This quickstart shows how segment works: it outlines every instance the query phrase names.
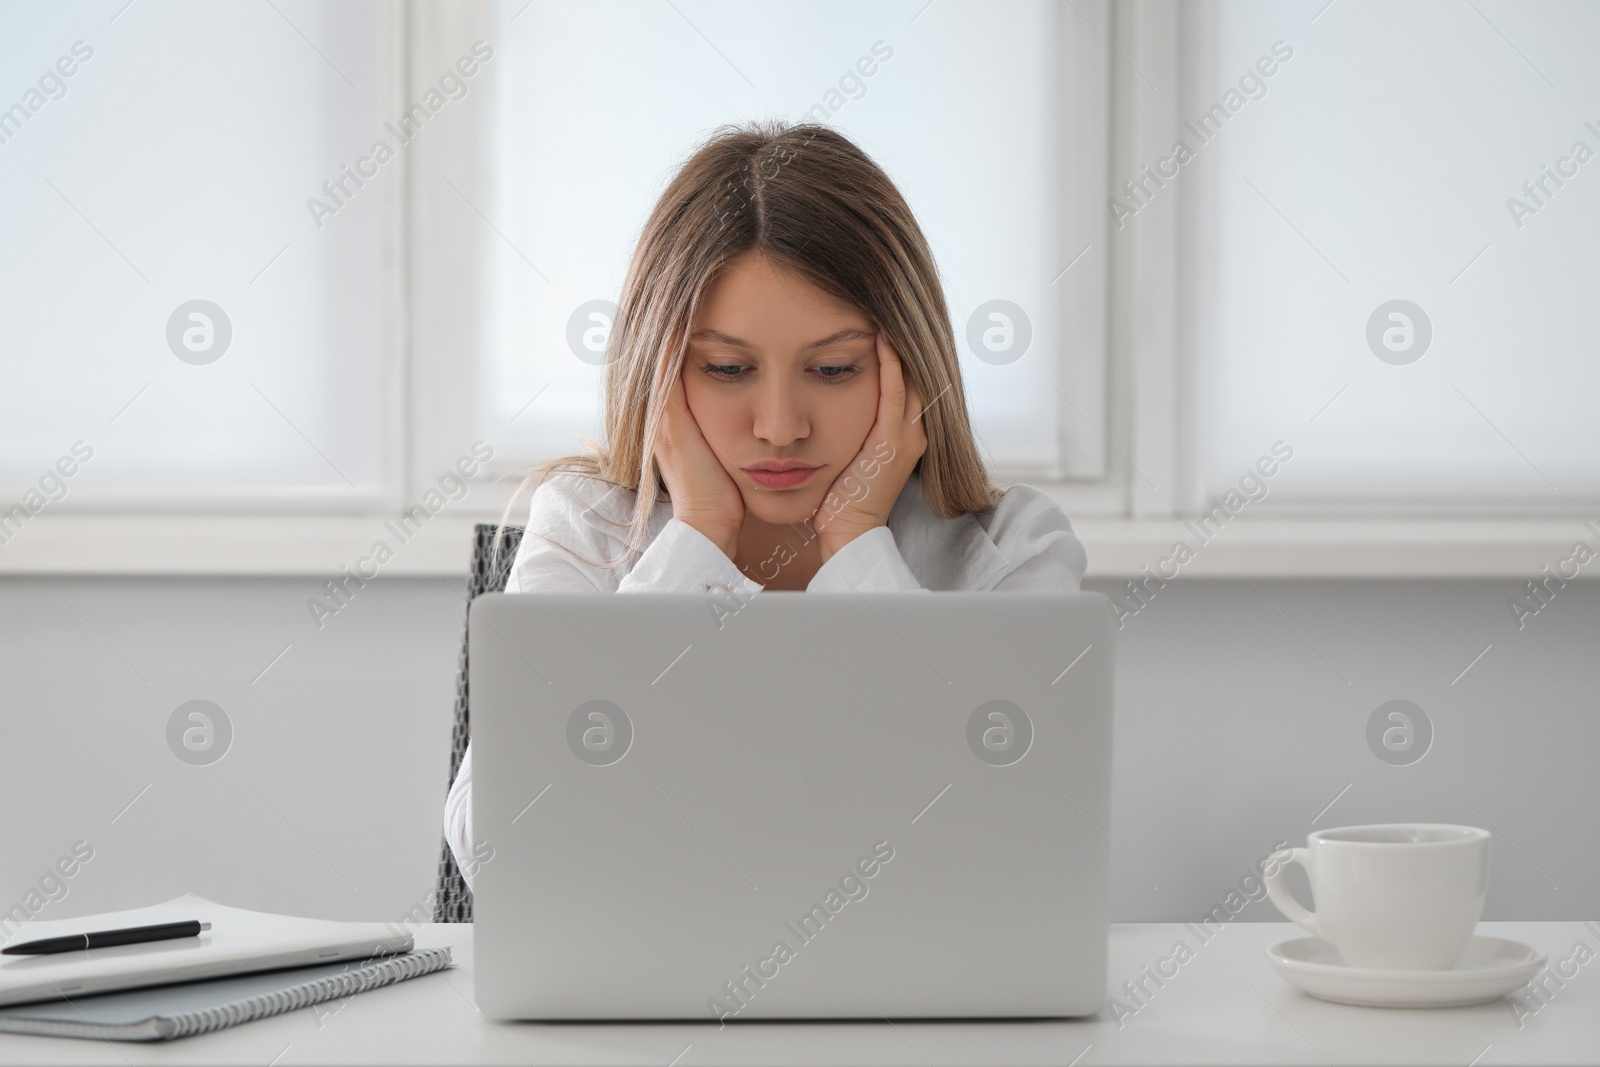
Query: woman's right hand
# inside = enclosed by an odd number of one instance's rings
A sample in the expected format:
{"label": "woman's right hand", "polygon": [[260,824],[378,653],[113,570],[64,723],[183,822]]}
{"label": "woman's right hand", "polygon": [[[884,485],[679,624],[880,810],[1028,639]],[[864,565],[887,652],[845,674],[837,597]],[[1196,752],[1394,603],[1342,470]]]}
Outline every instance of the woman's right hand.
{"label": "woman's right hand", "polygon": [[696,529],[723,549],[730,559],[735,558],[745,515],[742,495],[705,438],[688,407],[681,373],[675,379],[670,392],[662,426],[653,454],[672,503],[674,517]]}

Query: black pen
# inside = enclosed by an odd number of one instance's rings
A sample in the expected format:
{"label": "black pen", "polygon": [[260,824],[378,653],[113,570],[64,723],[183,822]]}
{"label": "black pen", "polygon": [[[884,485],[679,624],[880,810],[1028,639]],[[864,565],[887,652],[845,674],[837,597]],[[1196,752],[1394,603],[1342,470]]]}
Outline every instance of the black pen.
{"label": "black pen", "polygon": [[40,939],[0,949],[0,954],[48,954],[193,936],[211,928],[210,922],[185,921],[116,929]]}

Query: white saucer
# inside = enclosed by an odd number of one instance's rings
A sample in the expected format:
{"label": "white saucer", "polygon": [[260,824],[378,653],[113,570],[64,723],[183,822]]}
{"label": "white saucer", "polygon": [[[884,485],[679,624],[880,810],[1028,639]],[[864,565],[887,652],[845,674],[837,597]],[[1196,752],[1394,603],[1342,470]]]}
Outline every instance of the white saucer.
{"label": "white saucer", "polygon": [[1272,945],[1265,951],[1270,962],[1284,980],[1316,998],[1343,1004],[1380,1007],[1450,1007],[1486,1003],[1499,998],[1527,983],[1546,963],[1546,954],[1520,942],[1492,937],[1473,936],[1458,967],[1450,970],[1392,970],[1350,967],[1344,964],[1331,944],[1317,937],[1301,937]]}

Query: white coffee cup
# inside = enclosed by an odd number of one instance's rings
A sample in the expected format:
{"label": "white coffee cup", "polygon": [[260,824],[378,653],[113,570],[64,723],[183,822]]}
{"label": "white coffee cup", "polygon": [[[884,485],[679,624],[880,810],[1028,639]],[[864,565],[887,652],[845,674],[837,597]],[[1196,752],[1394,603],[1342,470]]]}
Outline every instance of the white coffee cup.
{"label": "white coffee cup", "polygon": [[[1307,847],[1280,851],[1263,875],[1269,897],[1285,916],[1334,947],[1346,966],[1389,969],[1448,970],[1457,967],[1481,916],[1487,890],[1489,831],[1477,827],[1432,823],[1394,823],[1324,829],[1308,834]],[[1282,879],[1288,863],[1300,863],[1308,873],[1316,911],[1305,909],[1292,897]]]}

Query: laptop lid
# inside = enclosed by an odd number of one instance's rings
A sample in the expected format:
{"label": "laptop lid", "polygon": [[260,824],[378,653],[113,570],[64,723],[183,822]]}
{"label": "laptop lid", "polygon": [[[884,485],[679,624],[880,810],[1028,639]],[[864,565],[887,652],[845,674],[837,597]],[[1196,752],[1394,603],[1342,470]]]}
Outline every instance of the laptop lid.
{"label": "laptop lid", "polygon": [[743,601],[710,595],[487,594],[474,600],[468,623],[475,835],[494,849],[475,877],[475,985],[479,1007],[493,1019],[1067,1016],[1093,1013],[1105,1002],[1112,725],[1112,624],[1103,595],[1080,593],[793,594],[773,591]]}

